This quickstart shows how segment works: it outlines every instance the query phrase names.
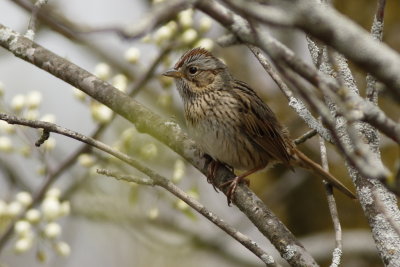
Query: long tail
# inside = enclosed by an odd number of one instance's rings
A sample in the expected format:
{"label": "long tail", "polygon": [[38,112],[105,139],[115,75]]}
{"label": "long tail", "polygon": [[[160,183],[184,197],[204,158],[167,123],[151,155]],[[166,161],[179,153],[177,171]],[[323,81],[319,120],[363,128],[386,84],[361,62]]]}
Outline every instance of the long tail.
{"label": "long tail", "polygon": [[324,170],[321,166],[313,161],[300,151],[296,149],[295,148],[295,153],[298,157],[299,159],[297,163],[301,167],[312,170],[316,172],[320,175],[331,184],[343,193],[349,197],[353,199],[357,199],[353,192],[346,187],[342,183],[329,173]]}

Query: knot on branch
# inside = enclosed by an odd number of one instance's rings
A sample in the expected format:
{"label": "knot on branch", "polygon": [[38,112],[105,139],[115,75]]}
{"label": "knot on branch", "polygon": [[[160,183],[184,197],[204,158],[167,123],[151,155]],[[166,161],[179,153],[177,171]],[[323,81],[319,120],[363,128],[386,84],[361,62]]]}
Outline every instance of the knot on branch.
{"label": "knot on branch", "polygon": [[39,139],[35,142],[35,146],[38,147],[40,147],[45,141],[49,139],[50,135],[50,132],[48,130],[44,129],[43,130],[43,131]]}

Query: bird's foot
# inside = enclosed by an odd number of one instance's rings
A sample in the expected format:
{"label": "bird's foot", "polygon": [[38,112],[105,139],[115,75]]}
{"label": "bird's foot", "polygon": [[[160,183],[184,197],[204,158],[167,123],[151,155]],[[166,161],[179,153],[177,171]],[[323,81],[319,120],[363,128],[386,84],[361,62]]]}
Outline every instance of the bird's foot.
{"label": "bird's foot", "polygon": [[234,193],[236,189],[238,184],[242,182],[245,182],[248,187],[250,183],[248,179],[244,178],[247,176],[245,175],[240,175],[242,176],[237,176],[231,180],[228,181],[223,183],[221,186],[222,187],[227,187],[226,195],[227,197],[228,206],[232,206],[231,205],[234,195]]}
{"label": "bird's foot", "polygon": [[211,161],[208,166],[207,169],[207,182],[211,184],[216,192],[218,192],[218,190],[215,184],[215,182],[216,172],[220,164],[220,162],[216,161],[211,159]]}

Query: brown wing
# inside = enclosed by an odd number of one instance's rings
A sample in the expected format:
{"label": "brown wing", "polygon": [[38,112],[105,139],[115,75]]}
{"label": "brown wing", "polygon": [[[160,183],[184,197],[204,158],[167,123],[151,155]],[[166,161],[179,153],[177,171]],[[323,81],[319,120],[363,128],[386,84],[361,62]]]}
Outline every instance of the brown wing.
{"label": "brown wing", "polygon": [[289,162],[292,158],[290,154],[291,146],[287,134],[277,119],[273,112],[257,95],[246,83],[239,81],[235,81],[233,85],[232,93],[239,101],[243,107],[240,111],[242,112],[242,123],[243,131],[261,148],[273,158],[280,161],[286,165],[290,165]]}

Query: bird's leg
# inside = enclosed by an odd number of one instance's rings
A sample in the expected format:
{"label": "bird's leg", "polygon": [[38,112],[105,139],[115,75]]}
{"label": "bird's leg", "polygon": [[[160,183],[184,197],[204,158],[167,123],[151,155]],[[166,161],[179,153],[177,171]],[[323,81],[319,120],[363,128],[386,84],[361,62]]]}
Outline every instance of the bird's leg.
{"label": "bird's leg", "polygon": [[218,168],[221,163],[220,162],[213,159],[207,155],[207,157],[210,162],[207,168],[207,182],[213,185],[214,190],[217,192],[218,192],[217,188],[215,185],[215,181],[214,181],[216,176],[216,172]]}
{"label": "bird's leg", "polygon": [[248,185],[250,184],[249,180],[244,178],[264,168],[264,166],[262,167],[258,167],[248,171],[222,184],[221,187],[223,187],[227,186],[228,188],[226,192],[227,199],[229,207],[231,204],[233,199],[233,195],[235,191],[238,184],[243,181]]}

